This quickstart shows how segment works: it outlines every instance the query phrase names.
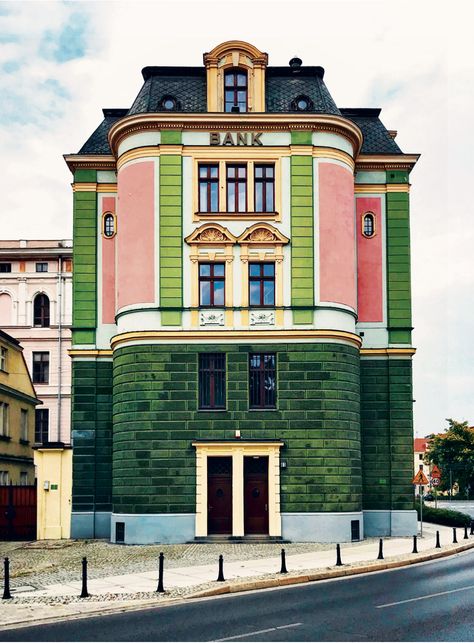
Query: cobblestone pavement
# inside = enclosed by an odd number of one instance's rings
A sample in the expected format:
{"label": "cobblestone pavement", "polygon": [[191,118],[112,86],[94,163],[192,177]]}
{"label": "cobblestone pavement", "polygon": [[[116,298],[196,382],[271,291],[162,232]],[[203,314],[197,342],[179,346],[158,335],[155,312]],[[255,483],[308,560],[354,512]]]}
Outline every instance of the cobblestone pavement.
{"label": "cobblestone pavement", "polygon": [[[306,543],[271,544],[253,543],[197,543],[174,545],[147,545],[133,546],[115,545],[103,540],[60,540],[62,541],[0,542],[0,557],[9,556],[11,585],[13,589],[27,586],[38,589],[50,584],[63,583],[81,578],[81,560],[86,555],[88,562],[88,577],[92,579],[115,575],[157,570],[159,552],[164,552],[166,568],[172,568],[217,563],[219,554],[223,554],[226,561],[257,559],[278,556],[283,546],[288,555],[300,553],[324,551],[334,549],[334,544]],[[365,543],[375,539],[365,539]],[[347,542],[344,547],[352,547]]]}

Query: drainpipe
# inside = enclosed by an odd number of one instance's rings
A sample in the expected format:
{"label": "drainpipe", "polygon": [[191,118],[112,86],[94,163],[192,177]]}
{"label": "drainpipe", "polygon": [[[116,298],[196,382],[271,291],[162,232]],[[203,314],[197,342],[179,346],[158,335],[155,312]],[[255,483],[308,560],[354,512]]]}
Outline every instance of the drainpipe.
{"label": "drainpipe", "polygon": [[58,382],[57,405],[57,441],[61,443],[61,411],[62,399],[61,395],[62,389],[62,256],[59,256],[58,261]]}

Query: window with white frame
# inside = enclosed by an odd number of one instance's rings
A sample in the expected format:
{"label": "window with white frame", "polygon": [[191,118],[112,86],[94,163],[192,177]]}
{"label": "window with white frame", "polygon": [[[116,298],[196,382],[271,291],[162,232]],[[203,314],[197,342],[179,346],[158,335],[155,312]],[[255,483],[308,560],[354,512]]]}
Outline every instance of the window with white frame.
{"label": "window with white frame", "polygon": [[28,441],[28,410],[26,409],[21,409],[20,412],[20,439],[24,441]]}
{"label": "window with white frame", "polygon": [[20,485],[24,486],[28,485],[28,474],[29,473],[22,471],[20,473]]}
{"label": "window with white frame", "polygon": [[4,347],[0,347],[0,370],[3,371],[7,371],[7,361],[8,351],[9,350]]}
{"label": "window with white frame", "polygon": [[0,402],[0,435],[5,436],[9,436],[9,405],[5,402]]}
{"label": "window with white frame", "polygon": [[0,470],[0,485],[4,486],[9,484],[9,475],[8,471],[6,471],[2,470],[1,472]]}

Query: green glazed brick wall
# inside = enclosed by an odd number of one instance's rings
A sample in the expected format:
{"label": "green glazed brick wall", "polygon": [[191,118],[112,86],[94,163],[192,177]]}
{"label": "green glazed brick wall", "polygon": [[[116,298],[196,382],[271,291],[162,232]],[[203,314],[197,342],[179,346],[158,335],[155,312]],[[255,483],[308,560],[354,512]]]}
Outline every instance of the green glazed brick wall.
{"label": "green glazed brick wall", "polygon": [[72,506],[74,511],[111,511],[112,445],[112,361],[80,361],[74,360],[72,364],[72,421],[73,459],[73,479]]}
{"label": "green glazed brick wall", "polygon": [[[410,264],[410,236],[409,213],[409,193],[388,193],[386,196],[387,258],[387,291],[389,338],[390,343],[411,343],[411,287]],[[408,173],[399,171],[387,172],[387,183],[408,183]]]}
{"label": "green glazed brick wall", "polygon": [[[311,156],[291,155],[291,297],[293,306],[307,306],[309,310],[293,310],[293,320],[295,324],[303,324],[312,323],[313,319],[314,293],[314,252],[313,229],[313,160]],[[292,133],[292,143],[295,134],[309,134],[305,132],[300,133]]]}
{"label": "green glazed brick wall", "polygon": [[[73,344],[95,344],[97,286],[96,244],[97,240],[97,196],[95,192],[74,192],[73,199],[73,259],[74,263],[73,278]],[[77,170],[74,176],[75,183],[88,182],[96,182],[96,170]]]}
{"label": "green glazed brick wall", "polygon": [[[361,509],[360,404],[359,354],[355,348],[336,344],[272,345],[215,345],[211,350],[227,353],[227,410],[222,412],[197,411],[198,353],[209,351],[210,346],[188,345],[163,346],[145,345],[121,348],[114,353],[114,415],[113,504],[115,513],[182,513],[195,511],[195,451],[190,442],[197,439],[234,439],[235,428],[241,430],[242,439],[253,438],[284,439],[287,445],[281,452],[288,468],[281,470],[281,511],[357,511]],[[277,411],[248,411],[248,354],[263,351],[277,353],[278,387]]]}
{"label": "green glazed brick wall", "polygon": [[[162,310],[168,308],[182,308],[182,271],[183,267],[182,252],[183,233],[182,228],[182,158],[178,155],[161,155],[160,160],[160,255],[160,293],[161,319],[162,325],[181,325],[181,312],[176,310]],[[181,133],[163,131],[161,135],[161,143],[181,143]]]}
{"label": "green glazed brick wall", "polygon": [[413,421],[412,398],[412,360],[361,359],[361,431],[364,509],[413,509],[413,489],[411,483],[413,476]]}

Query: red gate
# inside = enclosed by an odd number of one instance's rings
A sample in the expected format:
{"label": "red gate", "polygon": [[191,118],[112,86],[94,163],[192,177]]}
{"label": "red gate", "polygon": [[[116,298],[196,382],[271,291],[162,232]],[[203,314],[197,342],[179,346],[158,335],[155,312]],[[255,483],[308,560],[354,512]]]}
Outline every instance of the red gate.
{"label": "red gate", "polygon": [[0,486],[0,540],[8,540],[12,541],[21,540],[36,540],[36,499],[37,495],[35,486],[15,485]]}

